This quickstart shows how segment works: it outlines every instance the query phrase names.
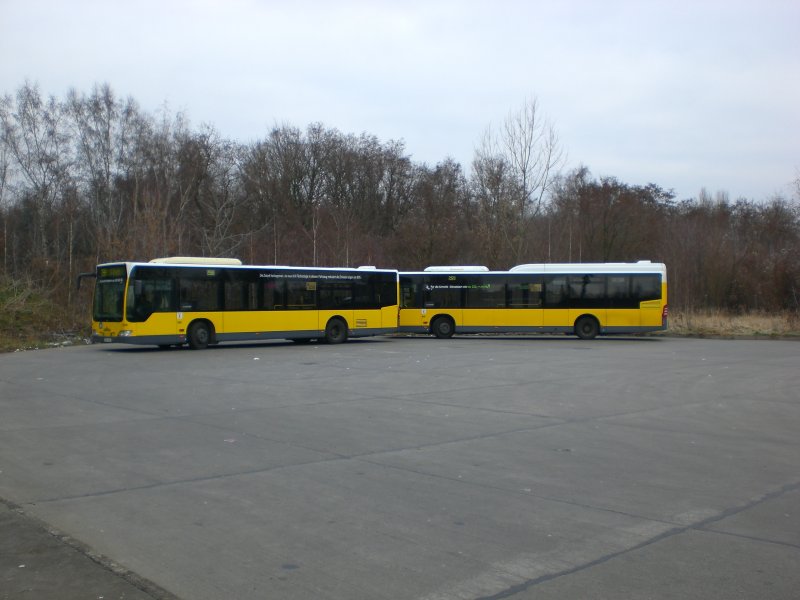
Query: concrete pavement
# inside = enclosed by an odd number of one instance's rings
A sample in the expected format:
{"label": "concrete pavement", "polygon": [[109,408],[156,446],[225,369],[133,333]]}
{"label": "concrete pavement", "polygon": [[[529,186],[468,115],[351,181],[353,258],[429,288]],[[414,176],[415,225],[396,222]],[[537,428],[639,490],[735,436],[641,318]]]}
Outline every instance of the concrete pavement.
{"label": "concrete pavement", "polygon": [[170,600],[174,597],[154,584],[141,578],[106,558],[94,554],[91,549],[78,541],[52,529],[46,524],[24,513],[21,508],[0,502],[0,599],[5,600],[29,598],[33,599],[74,600],[102,599],[107,600],[123,599],[132,600]]}
{"label": "concrete pavement", "polygon": [[357,340],[341,346],[235,345],[198,352],[98,346],[0,356],[0,569],[0,598],[342,598],[537,598],[796,598],[800,583],[800,455],[799,344],[791,342],[663,339],[473,338]]}

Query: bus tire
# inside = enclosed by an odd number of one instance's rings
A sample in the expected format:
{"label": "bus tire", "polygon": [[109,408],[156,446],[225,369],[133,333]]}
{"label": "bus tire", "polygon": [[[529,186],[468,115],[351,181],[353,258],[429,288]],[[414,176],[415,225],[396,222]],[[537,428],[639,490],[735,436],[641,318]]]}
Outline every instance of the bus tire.
{"label": "bus tire", "polygon": [[575,322],[574,331],[575,335],[581,339],[588,340],[594,339],[599,333],[600,327],[598,322],[593,316],[582,316]]}
{"label": "bus tire", "polygon": [[210,325],[204,321],[197,321],[192,323],[188,331],[188,344],[191,349],[198,350],[207,348],[210,342],[212,337]]}
{"label": "bus tire", "polygon": [[447,339],[452,337],[455,332],[455,325],[452,319],[446,316],[442,316],[435,318],[431,325],[431,333],[436,337],[440,339]]}
{"label": "bus tire", "polygon": [[329,344],[339,344],[345,342],[348,336],[347,324],[341,318],[335,317],[329,320],[325,329],[325,341]]}

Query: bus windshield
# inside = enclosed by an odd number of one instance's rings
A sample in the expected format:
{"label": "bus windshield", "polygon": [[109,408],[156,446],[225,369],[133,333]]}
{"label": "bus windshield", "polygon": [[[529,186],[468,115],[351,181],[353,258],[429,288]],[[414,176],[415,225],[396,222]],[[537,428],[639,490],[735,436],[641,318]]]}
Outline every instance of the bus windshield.
{"label": "bus windshield", "polygon": [[124,265],[109,267],[102,267],[98,268],[93,305],[93,319],[100,322],[107,321],[118,322],[123,320],[123,301],[126,282],[126,270]]}

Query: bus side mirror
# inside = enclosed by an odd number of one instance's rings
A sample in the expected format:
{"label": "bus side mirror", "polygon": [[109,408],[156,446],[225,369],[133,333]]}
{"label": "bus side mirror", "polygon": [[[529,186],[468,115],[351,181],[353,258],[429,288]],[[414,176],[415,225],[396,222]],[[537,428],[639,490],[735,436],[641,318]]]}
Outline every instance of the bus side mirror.
{"label": "bus side mirror", "polygon": [[89,272],[87,273],[82,273],[78,275],[77,280],[77,290],[80,290],[82,279],[89,277],[93,277],[92,278],[96,277],[96,273],[94,272]]}

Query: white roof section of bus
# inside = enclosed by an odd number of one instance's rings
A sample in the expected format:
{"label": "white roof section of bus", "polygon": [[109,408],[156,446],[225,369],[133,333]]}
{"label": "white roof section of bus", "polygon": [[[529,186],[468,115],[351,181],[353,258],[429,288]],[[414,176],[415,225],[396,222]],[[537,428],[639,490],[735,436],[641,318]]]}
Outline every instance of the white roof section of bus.
{"label": "white roof section of bus", "polygon": [[485,266],[471,265],[465,266],[430,266],[425,268],[423,272],[489,272],[489,268]]}
{"label": "white roof section of bus", "polygon": [[630,273],[659,273],[666,281],[666,264],[647,261],[639,261],[634,263],[539,263],[518,265],[506,271],[491,271],[482,266],[441,266],[429,267],[422,271],[404,271],[400,274],[428,274],[432,273],[471,274],[491,273],[496,274],[523,274],[527,273],[548,274]]}
{"label": "white roof section of bus", "polygon": [[639,261],[635,263],[542,263],[518,265],[510,269],[509,273],[563,273],[567,274],[584,273],[659,273],[666,277],[666,266],[662,263],[654,263],[650,261]]}
{"label": "white roof section of bus", "polygon": [[176,256],[174,257],[170,257],[156,258],[149,261],[150,263],[167,264],[189,264],[212,265],[242,265],[242,261],[235,258],[214,258],[198,257]]}
{"label": "white roof section of bus", "polygon": [[[125,265],[128,272],[135,266],[154,266],[159,264],[173,266],[202,268],[207,267],[227,267],[235,269],[239,268],[247,270],[257,269],[278,270],[303,271],[348,272],[359,272],[369,271],[387,273],[397,273],[397,269],[380,269],[373,266],[359,267],[325,267],[278,265],[245,265],[238,259],[219,259],[196,257],[170,257],[163,259],[154,259],[148,262],[132,261],[121,261],[102,263],[96,266],[105,267],[117,265]],[[187,260],[190,262],[172,262],[179,260]]]}

